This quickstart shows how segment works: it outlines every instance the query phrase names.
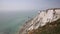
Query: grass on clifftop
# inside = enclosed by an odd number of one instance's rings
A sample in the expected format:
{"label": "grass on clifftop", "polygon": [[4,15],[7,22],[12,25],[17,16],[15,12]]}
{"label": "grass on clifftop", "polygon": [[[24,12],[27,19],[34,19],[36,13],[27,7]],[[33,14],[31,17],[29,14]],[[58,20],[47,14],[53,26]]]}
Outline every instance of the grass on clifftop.
{"label": "grass on clifftop", "polygon": [[58,19],[58,20],[51,23],[47,23],[45,26],[41,27],[37,28],[39,29],[33,30],[28,32],[28,34],[60,34],[60,19]]}

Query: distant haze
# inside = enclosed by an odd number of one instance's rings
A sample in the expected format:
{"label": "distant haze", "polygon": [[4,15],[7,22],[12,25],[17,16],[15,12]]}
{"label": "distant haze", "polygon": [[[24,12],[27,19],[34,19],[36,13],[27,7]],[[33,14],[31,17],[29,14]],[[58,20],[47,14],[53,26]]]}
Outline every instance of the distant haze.
{"label": "distant haze", "polygon": [[10,11],[11,10],[15,10],[13,11],[18,10],[37,10],[50,8],[60,8],[60,0],[0,0],[0,10],[5,10],[3,11],[7,10]]}

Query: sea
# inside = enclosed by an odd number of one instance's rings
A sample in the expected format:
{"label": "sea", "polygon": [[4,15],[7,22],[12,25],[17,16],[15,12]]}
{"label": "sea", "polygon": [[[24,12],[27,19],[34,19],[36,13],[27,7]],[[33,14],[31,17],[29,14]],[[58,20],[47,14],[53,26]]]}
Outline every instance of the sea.
{"label": "sea", "polygon": [[38,11],[30,10],[32,11],[0,11],[0,34],[17,34],[24,23],[30,19],[35,17],[37,15]]}

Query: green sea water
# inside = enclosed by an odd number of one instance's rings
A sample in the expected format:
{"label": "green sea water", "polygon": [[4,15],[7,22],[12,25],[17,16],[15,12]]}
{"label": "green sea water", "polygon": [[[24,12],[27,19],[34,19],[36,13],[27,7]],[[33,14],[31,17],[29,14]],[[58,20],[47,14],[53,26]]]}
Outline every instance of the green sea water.
{"label": "green sea water", "polygon": [[[19,30],[22,25],[29,19],[33,17],[37,14],[37,11],[0,11],[0,34],[16,34]],[[30,18],[28,18],[29,15]]]}

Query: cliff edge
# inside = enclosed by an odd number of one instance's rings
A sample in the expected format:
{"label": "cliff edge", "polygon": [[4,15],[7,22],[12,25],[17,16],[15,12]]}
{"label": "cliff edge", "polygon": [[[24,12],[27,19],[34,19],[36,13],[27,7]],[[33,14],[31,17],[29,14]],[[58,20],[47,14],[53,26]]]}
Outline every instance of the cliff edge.
{"label": "cliff edge", "polygon": [[52,9],[48,9],[40,11],[39,11],[38,15],[36,17],[29,20],[25,23],[19,32],[19,34],[52,34],[50,33],[55,34],[59,34],[60,30],[59,32],[60,24],[60,8],[50,8]]}

